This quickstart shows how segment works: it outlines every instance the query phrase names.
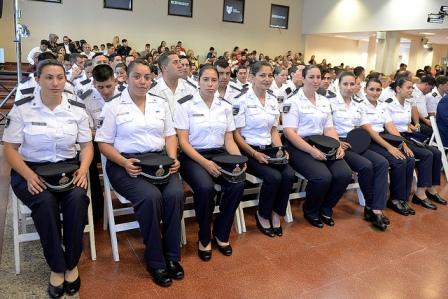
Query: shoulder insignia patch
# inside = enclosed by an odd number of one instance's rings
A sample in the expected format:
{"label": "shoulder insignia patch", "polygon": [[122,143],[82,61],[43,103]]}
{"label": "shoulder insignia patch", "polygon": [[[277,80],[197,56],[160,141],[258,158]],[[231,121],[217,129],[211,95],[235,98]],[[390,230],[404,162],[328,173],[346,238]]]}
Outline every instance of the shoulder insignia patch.
{"label": "shoulder insignia patch", "polygon": [[291,108],[291,103],[287,103],[283,105],[283,109],[282,110],[284,114],[289,113],[289,112]]}
{"label": "shoulder insignia patch", "polygon": [[289,98],[298,93],[299,89],[298,87],[296,90],[295,90],[290,94],[289,94],[287,98]]}
{"label": "shoulder insignia patch", "polygon": [[336,94],[333,92],[329,90],[328,89],[326,97],[328,98],[332,98],[336,97]]}
{"label": "shoulder insignia patch", "polygon": [[85,85],[91,82],[91,79],[86,79],[80,82],[81,85]]}
{"label": "shoulder insignia patch", "polygon": [[361,103],[363,100],[357,97],[353,97],[352,100],[357,103]]}
{"label": "shoulder insignia patch", "polygon": [[29,102],[33,100],[34,98],[34,96],[29,96],[27,97],[26,97],[14,102],[14,105],[19,106]]}
{"label": "shoulder insignia patch", "polygon": [[392,103],[393,101],[393,99],[391,98],[389,98],[384,101],[387,103]]}
{"label": "shoulder insignia patch", "polygon": [[436,97],[437,96],[437,92],[435,92],[431,94],[433,95],[431,96]]}
{"label": "shoulder insignia patch", "polygon": [[285,89],[286,94],[289,95],[292,91],[290,87],[289,87]]}
{"label": "shoulder insignia patch", "polygon": [[31,76],[28,76],[26,77],[19,82],[23,84],[24,83],[25,83],[31,79]]}
{"label": "shoulder insignia patch", "polygon": [[108,102],[112,100],[121,96],[121,93],[119,93],[113,96],[109,99],[105,102]]}
{"label": "shoulder insignia patch", "polygon": [[92,94],[93,90],[91,89],[89,89],[83,93],[80,95],[79,94],[79,98],[82,98],[80,99],[85,100],[88,96]]}
{"label": "shoulder insignia patch", "polygon": [[193,97],[193,95],[188,95],[186,96],[185,96],[178,100],[178,103],[181,104],[182,104],[192,99]]}
{"label": "shoulder insignia patch", "polygon": [[20,91],[23,95],[26,94],[32,94],[34,92],[35,88],[36,87],[31,87],[29,88],[21,89]]}
{"label": "shoulder insignia patch", "polygon": [[124,84],[120,84],[122,85],[119,85],[117,89],[118,89],[118,91],[122,92],[125,88],[126,90],[126,86]]}
{"label": "shoulder insignia patch", "polygon": [[235,116],[239,113],[240,109],[239,105],[234,105],[232,108],[233,115]]}
{"label": "shoulder insignia patch", "polygon": [[84,108],[85,110],[85,105],[82,103],[69,99],[68,102],[72,105],[82,108]]}

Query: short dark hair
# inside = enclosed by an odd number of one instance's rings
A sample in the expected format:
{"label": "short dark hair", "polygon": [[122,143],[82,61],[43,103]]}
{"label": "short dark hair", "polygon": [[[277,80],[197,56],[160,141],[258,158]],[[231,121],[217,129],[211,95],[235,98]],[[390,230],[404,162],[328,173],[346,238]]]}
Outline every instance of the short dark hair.
{"label": "short dark hair", "polygon": [[127,67],[125,63],[118,63],[115,67],[115,69],[121,67],[119,68],[123,68],[125,71],[126,73],[127,71]]}
{"label": "short dark hair", "polygon": [[360,76],[365,69],[363,68],[365,67],[359,66],[358,66],[353,69],[353,73],[356,78]]}
{"label": "short dark hair", "polygon": [[427,76],[423,76],[421,79],[420,83],[425,83],[431,86],[435,86],[436,85],[436,81],[435,80],[432,76],[428,75]]}
{"label": "short dark hair", "polygon": [[435,80],[435,84],[438,88],[440,84],[441,85],[448,83],[448,77],[443,75],[438,76]]}
{"label": "short dark hair", "polygon": [[216,67],[213,66],[209,64],[207,64],[203,65],[199,70],[198,75],[198,79],[199,81],[205,71],[207,70],[211,70],[215,71],[217,76],[219,76],[218,72],[216,68]]}
{"label": "short dark hair", "polygon": [[100,82],[104,82],[112,78],[114,78],[114,74],[111,66],[110,66],[106,64],[100,64],[96,66],[95,66],[92,72],[92,75],[95,81]]}
{"label": "short dark hair", "polygon": [[129,41],[126,39],[122,39],[122,43]]}
{"label": "short dark hair", "polygon": [[134,67],[137,65],[142,65],[146,66],[151,70],[149,63],[144,59],[141,58],[137,58],[128,65],[127,72],[128,75],[132,72]]}
{"label": "short dark hair", "polygon": [[69,58],[70,63],[74,63],[78,60],[76,59],[81,57],[82,56],[78,53],[71,53],[69,57]]}
{"label": "short dark hair", "polygon": [[320,68],[316,65],[311,64],[311,65],[304,66],[306,67],[302,70],[302,74],[303,78],[306,78],[307,73],[312,69],[318,69],[320,72]]}
{"label": "short dark hair", "polygon": [[227,60],[225,59],[219,59],[215,61],[214,65],[215,69],[217,67],[225,68],[229,67],[229,64]]}
{"label": "short dark hair", "polygon": [[169,56],[173,55],[177,55],[178,54],[174,51],[165,51],[159,56],[158,61],[158,66],[160,70],[162,70],[162,66],[166,66],[168,63]]}
{"label": "short dark hair", "polygon": [[50,42],[47,40],[43,39],[42,41],[41,39],[40,45],[47,45],[45,46],[50,47]]}
{"label": "short dark hair", "polygon": [[44,68],[48,66],[59,66],[63,71],[65,75],[65,70],[62,64],[60,63],[55,59],[46,59],[39,62],[38,62],[36,70],[36,75],[38,79],[40,77],[42,73]]}
{"label": "short dark hair", "polygon": [[270,68],[272,71],[272,65],[266,61],[259,61],[251,65],[250,70],[250,74],[252,74],[254,76],[259,72],[261,68],[265,66]]}
{"label": "short dark hair", "polygon": [[341,83],[343,78],[347,77],[351,77],[356,78],[355,74],[351,72],[343,71],[339,76],[339,86]]}
{"label": "short dark hair", "polygon": [[273,75],[278,75],[285,69],[282,67],[276,66],[273,71]]}
{"label": "short dark hair", "polygon": [[38,62],[41,61],[51,59],[55,59],[57,58],[53,53],[49,52],[43,52],[45,53],[41,53],[37,56],[37,60]]}

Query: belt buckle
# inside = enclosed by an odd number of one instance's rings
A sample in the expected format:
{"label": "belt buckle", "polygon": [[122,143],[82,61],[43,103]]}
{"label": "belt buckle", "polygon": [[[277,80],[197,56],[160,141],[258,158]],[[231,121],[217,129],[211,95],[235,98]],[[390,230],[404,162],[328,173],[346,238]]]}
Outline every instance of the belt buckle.
{"label": "belt buckle", "polygon": [[261,150],[265,150],[266,148],[266,146],[264,145],[260,145],[259,148]]}

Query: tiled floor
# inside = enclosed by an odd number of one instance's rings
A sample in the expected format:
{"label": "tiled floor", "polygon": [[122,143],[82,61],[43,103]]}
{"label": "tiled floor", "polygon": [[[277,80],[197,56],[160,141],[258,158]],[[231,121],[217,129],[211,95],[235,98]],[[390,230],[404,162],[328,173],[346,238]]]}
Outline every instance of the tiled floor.
{"label": "tiled floor", "polygon": [[[417,215],[406,217],[387,211],[392,223],[387,232],[377,231],[362,220],[362,208],[356,204],[356,193],[348,191],[335,210],[336,227],[317,229],[308,225],[303,218],[300,203],[296,201],[292,203],[294,223],[284,225],[284,237],[268,238],[257,231],[253,217],[253,210],[247,210],[246,217],[248,232],[240,236],[232,231],[231,240],[234,251],[233,257],[225,257],[215,250],[211,261],[207,263],[200,261],[196,254],[196,240],[197,226],[194,220],[187,221],[188,244],[182,249],[182,261],[186,274],[185,280],[174,282],[170,288],[161,288],[153,284],[145,269],[143,259],[143,247],[138,230],[118,234],[121,262],[115,263],[112,259],[109,235],[98,226],[96,231],[97,261],[90,261],[87,235],[85,239],[86,247],[79,266],[82,279],[81,298],[448,298],[448,207],[442,206],[436,211],[429,211],[414,205]],[[6,171],[1,171],[0,206],[5,202],[7,184]],[[448,197],[448,185],[444,184],[441,194]],[[43,280],[42,289],[47,284]]]}

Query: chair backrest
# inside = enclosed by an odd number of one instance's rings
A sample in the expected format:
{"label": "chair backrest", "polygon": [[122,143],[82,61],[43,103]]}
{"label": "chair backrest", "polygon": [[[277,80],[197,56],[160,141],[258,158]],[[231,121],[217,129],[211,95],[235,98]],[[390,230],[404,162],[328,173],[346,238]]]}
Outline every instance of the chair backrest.
{"label": "chair backrest", "polygon": [[436,120],[434,116],[430,116],[431,126],[432,124],[433,133],[435,141],[434,140],[430,141],[430,145],[437,146],[437,147],[442,154],[442,165],[447,179],[448,181],[448,162],[447,155],[446,151],[448,148],[444,147],[443,144],[440,134],[439,130],[438,129]]}
{"label": "chair backrest", "polygon": [[[112,196],[107,194],[108,193],[110,194],[111,191],[113,191],[113,189],[111,185],[107,175],[106,168],[107,159],[102,153],[101,156],[101,163],[103,174],[104,188],[107,196]],[[116,192],[114,191],[115,194],[119,200],[122,204],[127,204],[130,202],[122,196]]]}

